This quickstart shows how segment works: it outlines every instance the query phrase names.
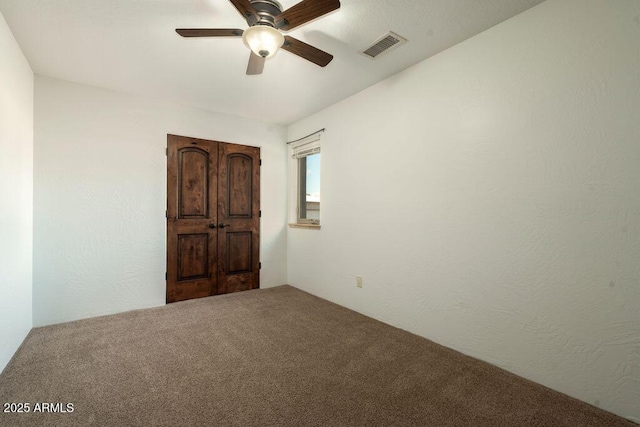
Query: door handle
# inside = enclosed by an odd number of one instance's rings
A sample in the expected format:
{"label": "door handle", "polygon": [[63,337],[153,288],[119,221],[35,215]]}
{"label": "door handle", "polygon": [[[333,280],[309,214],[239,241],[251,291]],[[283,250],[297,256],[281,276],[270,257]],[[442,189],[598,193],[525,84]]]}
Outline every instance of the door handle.
{"label": "door handle", "polygon": [[216,224],[212,223],[207,226],[211,229],[215,229],[216,228]]}
{"label": "door handle", "polygon": [[221,223],[217,226],[221,229],[222,229],[226,227],[230,227],[230,224],[227,224]]}

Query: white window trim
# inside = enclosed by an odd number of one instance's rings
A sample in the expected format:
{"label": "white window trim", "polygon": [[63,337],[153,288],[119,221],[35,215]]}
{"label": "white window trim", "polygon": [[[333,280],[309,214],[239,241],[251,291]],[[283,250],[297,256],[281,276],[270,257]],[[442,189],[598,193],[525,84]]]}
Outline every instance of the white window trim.
{"label": "white window trim", "polygon": [[320,229],[320,225],[322,214],[320,210],[320,223],[304,222],[298,222],[298,191],[299,179],[298,160],[302,157],[321,152],[321,138],[322,132],[320,132],[302,139],[290,144],[288,153],[289,157],[289,227],[295,228]]}

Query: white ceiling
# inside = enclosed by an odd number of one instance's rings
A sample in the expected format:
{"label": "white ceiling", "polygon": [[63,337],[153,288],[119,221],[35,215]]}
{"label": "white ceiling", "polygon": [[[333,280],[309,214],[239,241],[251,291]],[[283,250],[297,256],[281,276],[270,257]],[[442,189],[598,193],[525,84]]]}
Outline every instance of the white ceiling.
{"label": "white ceiling", "polygon": [[[247,24],[228,0],[0,0],[0,9],[35,73],[99,87],[166,100],[272,123],[288,124],[314,113],[418,62],[477,34],[543,1],[539,0],[343,0],[339,10],[287,33],[334,55],[334,60],[324,69],[283,50],[268,60],[263,75],[249,76],[245,74],[249,52],[240,38],[183,38],[175,33],[174,28],[246,28]],[[408,39],[408,43],[374,60],[362,56],[359,52],[390,30]],[[294,6],[299,0],[280,0],[284,9]]]}

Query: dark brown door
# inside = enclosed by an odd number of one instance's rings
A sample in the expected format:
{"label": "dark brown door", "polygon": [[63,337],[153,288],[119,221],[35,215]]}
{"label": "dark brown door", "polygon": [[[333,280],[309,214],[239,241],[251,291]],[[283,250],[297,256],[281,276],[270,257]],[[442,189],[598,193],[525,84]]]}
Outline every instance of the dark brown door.
{"label": "dark brown door", "polygon": [[167,171],[167,303],[218,294],[259,288],[259,148],[177,136],[168,134]]}
{"label": "dark brown door", "polygon": [[218,293],[226,293],[259,288],[259,200],[260,195],[259,180],[259,148],[223,143],[219,143],[218,211],[219,226],[218,231]]}

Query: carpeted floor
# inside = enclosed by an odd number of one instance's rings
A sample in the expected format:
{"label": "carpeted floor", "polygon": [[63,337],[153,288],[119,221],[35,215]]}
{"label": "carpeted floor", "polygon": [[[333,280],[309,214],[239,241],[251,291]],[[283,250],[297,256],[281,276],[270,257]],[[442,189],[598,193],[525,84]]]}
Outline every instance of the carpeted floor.
{"label": "carpeted floor", "polygon": [[[0,426],[68,425],[129,426],[277,426],[387,426],[398,425],[437,426],[636,426],[618,417],[401,330],[389,326],[288,286],[175,303],[167,306],[34,329],[0,377],[0,403],[29,402],[31,414],[0,414]],[[67,413],[33,412],[40,403],[60,403]],[[70,413],[67,403],[74,405]]]}

